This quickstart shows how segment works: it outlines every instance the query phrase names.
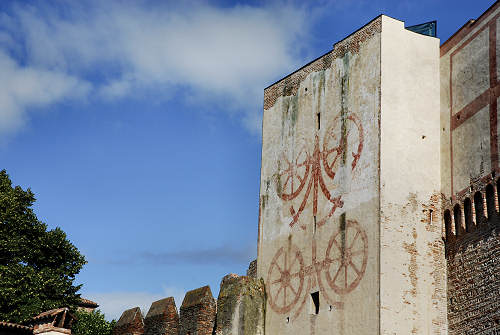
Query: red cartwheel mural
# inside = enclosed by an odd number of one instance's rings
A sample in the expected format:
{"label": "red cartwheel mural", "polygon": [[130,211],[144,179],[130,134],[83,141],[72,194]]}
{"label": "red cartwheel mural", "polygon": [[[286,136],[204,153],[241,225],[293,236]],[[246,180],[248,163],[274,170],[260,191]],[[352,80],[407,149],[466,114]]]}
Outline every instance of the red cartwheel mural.
{"label": "red cartwheel mural", "polygon": [[[296,155],[290,159],[283,153],[279,162],[278,185],[278,194],[283,201],[290,201],[296,198],[302,199],[297,209],[292,203],[289,208],[292,219],[290,223],[291,228],[296,224],[308,201],[312,197],[313,213],[315,219],[318,213],[318,197],[322,196],[331,204],[328,213],[316,221],[317,227],[324,225],[326,221],[335,211],[339,207],[343,206],[341,195],[333,196],[326,184],[325,177],[334,182],[336,175],[336,171],[341,163],[346,163],[348,153],[352,156],[351,171],[355,168],[360,158],[363,147],[363,128],[357,116],[353,113],[348,116],[338,115],[326,132],[321,147],[319,141],[319,136],[316,134],[313,152],[309,153],[306,147],[302,146]],[[350,138],[358,143],[348,143]],[[355,148],[349,153],[347,152],[348,148]],[[305,225],[301,225],[301,229],[305,229]]]}
{"label": "red cartwheel mural", "polygon": [[355,289],[359,284],[366,270],[368,255],[368,237],[356,220],[347,220],[346,224],[331,236],[323,259],[318,259],[316,240],[312,239],[312,258],[310,266],[305,264],[301,251],[290,242],[287,247],[281,247],[274,256],[268,271],[266,285],[269,304],[274,311],[281,314],[287,313],[295,308],[294,319],[299,315],[307,301],[310,289],[317,286],[326,300],[331,304],[341,308],[340,303],[334,301],[333,297],[329,295],[327,287],[339,295],[346,295]]}
{"label": "red cartwheel mural", "polygon": [[[317,286],[328,302],[342,309],[342,302],[334,302],[331,290],[338,295],[346,295],[358,286],[366,270],[368,255],[368,239],[365,231],[356,220],[346,220],[344,215],[338,230],[331,235],[323,259],[317,259],[317,239],[312,239],[311,263],[307,265],[300,250],[289,240],[287,246],[279,248],[272,260],[267,275],[266,287],[270,307],[277,313],[284,314],[294,310],[293,319],[300,314],[307,301],[310,290]],[[315,138],[313,153],[309,153],[305,145],[289,160],[284,152],[279,162],[278,193],[281,199],[290,203],[289,208],[292,218],[289,224],[292,228],[297,223],[308,201],[312,201],[313,213],[317,227],[322,227],[338,208],[343,207],[342,194],[331,194],[337,186],[335,180],[340,166],[345,165],[353,171],[359,161],[363,148],[363,128],[357,116],[352,113],[348,115],[340,114],[333,120],[332,124],[326,131],[321,146],[318,134]],[[327,206],[317,219],[319,197],[326,199]],[[298,207],[290,202],[298,198]],[[305,225],[301,223],[300,228],[305,229]]]}

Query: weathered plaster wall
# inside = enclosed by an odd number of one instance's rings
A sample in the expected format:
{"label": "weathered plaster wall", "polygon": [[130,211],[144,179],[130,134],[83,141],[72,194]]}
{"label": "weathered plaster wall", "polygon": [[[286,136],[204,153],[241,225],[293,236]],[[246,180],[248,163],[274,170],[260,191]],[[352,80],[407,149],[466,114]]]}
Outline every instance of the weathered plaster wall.
{"label": "weathered plaster wall", "polygon": [[500,334],[500,251],[497,185],[498,187],[498,99],[500,92],[498,81],[500,46],[497,37],[500,24],[500,3],[496,3],[477,20],[469,22],[441,47],[441,114],[442,192],[445,197],[444,214],[448,284],[448,312],[449,334]]}
{"label": "weathered plaster wall", "polygon": [[[266,320],[266,334],[332,334],[376,334],[379,328],[378,297],[378,223],[379,219],[378,180],[379,135],[378,124],[380,93],[380,39],[381,21],[380,17],[335,46],[332,51],[265,90],[264,103],[258,263],[257,274],[265,280],[267,297]],[[316,310],[315,297],[320,304]]]}
{"label": "weathered plaster wall", "polygon": [[446,287],[444,245],[441,236],[440,161],[439,102],[439,40],[403,29],[405,23],[383,16],[381,44],[381,110],[380,195],[380,312],[381,334],[446,334]]}
{"label": "weathered plaster wall", "polygon": [[498,121],[497,100],[500,93],[500,87],[497,80],[498,64],[497,59],[500,55],[497,51],[500,46],[496,36],[500,25],[499,19],[500,11],[498,4],[487,12],[476,22],[467,24],[441,47],[440,70],[441,90],[441,115],[442,191],[447,199],[452,198],[448,205],[455,201],[460,201],[474,193],[476,189],[484,188],[484,183],[490,181],[494,172],[498,173]]}

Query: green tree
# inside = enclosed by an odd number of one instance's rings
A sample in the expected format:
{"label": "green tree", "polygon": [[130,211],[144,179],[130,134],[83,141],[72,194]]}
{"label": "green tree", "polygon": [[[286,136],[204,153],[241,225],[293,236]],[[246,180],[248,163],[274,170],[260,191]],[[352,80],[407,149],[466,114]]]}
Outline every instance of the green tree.
{"label": "green tree", "polygon": [[72,335],[111,335],[114,326],[116,322],[115,319],[109,322],[105,320],[105,315],[98,310],[95,310],[91,312],[82,311],[78,311],[74,314],[77,318],[77,321],[73,324],[72,331]]}
{"label": "green tree", "polygon": [[20,186],[12,187],[12,183],[6,171],[2,170],[0,174],[0,321],[21,322],[49,309],[67,306],[74,309],[80,299],[77,293],[81,286],[73,284],[75,277],[86,262],[75,246],[66,238],[66,234],[59,228],[47,231],[47,225],[38,220],[31,207],[35,201],[34,195],[29,188],[25,192]]}

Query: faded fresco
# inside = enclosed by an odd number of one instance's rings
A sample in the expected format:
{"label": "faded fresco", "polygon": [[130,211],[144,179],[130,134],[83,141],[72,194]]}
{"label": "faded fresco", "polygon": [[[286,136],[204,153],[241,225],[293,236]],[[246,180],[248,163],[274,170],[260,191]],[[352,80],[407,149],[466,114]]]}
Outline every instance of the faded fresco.
{"label": "faded fresco", "polygon": [[341,334],[373,334],[378,327],[377,310],[377,225],[378,217],[377,182],[379,90],[379,65],[380,21],[376,20],[345,41],[335,46],[334,50],[266,90],[264,115],[261,184],[258,275],[265,279],[267,296],[266,331],[275,334],[299,334],[301,329],[308,329],[311,334],[330,334],[333,326]]}

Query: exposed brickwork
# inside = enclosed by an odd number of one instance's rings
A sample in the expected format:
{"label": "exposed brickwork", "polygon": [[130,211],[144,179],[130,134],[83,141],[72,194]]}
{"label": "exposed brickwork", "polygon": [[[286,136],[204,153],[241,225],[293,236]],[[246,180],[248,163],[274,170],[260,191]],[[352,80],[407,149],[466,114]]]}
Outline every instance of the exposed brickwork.
{"label": "exposed brickwork", "polygon": [[187,292],[184,298],[180,311],[179,335],[211,335],[213,331],[216,317],[216,302],[212,294],[209,286],[205,286],[200,288]]}
{"label": "exposed brickwork", "polygon": [[447,242],[448,280],[448,318],[450,335],[461,335],[500,334],[500,219],[498,215],[488,222],[482,222],[472,231]]}
{"label": "exposed brickwork", "polygon": [[217,310],[216,335],[264,335],[265,304],[265,289],[262,281],[246,276],[239,276],[231,274],[223,278],[217,303]]}
{"label": "exposed brickwork", "polygon": [[257,278],[257,260],[253,260],[252,263],[251,261],[247,270],[247,276],[254,278]]}
{"label": "exposed brickwork", "polygon": [[113,330],[112,335],[140,335],[144,334],[144,323],[141,311],[139,307],[136,307],[131,309],[124,311],[120,318],[116,324]]}
{"label": "exposed brickwork", "polygon": [[378,17],[354,33],[343,40],[335,44],[332,51],[322,56],[315,60],[269,87],[264,90],[264,109],[266,110],[272,107],[280,96],[290,96],[296,94],[301,82],[311,73],[324,70],[330,67],[333,60],[341,57],[348,52],[353,54],[358,52],[361,44],[376,34],[381,32],[381,18]]}
{"label": "exposed brickwork", "polygon": [[178,333],[179,318],[176,307],[175,302],[173,297],[163,299],[153,302],[144,321],[145,335],[177,335]]}

